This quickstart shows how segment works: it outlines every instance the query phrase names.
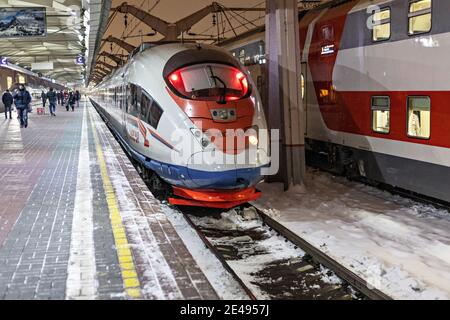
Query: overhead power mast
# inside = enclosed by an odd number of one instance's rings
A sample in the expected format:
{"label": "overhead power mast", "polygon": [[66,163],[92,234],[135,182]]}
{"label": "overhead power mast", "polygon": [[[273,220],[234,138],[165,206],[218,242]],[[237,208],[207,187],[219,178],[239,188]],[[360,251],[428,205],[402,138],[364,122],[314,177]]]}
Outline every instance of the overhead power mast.
{"label": "overhead power mast", "polygon": [[291,186],[303,184],[305,173],[305,142],[304,133],[305,129],[304,112],[302,101],[300,81],[301,75],[298,10],[297,0],[266,0],[267,13],[266,18],[266,35],[268,79],[268,121],[270,129],[280,129],[280,146],[279,151],[280,169],[277,175],[268,178],[271,182],[283,182],[286,190]]}

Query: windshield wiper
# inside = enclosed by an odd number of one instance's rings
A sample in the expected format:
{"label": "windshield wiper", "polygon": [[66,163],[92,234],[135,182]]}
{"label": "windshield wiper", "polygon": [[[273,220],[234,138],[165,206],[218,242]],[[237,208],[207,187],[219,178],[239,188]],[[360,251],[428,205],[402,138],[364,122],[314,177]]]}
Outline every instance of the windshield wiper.
{"label": "windshield wiper", "polygon": [[221,93],[219,101],[217,101],[217,103],[222,104],[226,104],[226,97],[227,89],[228,89],[225,83],[220,77],[216,76],[212,76],[211,78],[212,78],[219,81],[223,86],[222,91],[222,95]]}
{"label": "windshield wiper", "polygon": [[220,82],[222,85],[222,93],[220,97],[219,96],[219,101],[216,102],[219,104],[226,104],[226,95],[228,88],[225,82],[219,77],[215,75],[211,66],[208,66],[209,72],[210,70],[211,77],[214,81],[216,86],[217,86],[217,84],[216,80]]}

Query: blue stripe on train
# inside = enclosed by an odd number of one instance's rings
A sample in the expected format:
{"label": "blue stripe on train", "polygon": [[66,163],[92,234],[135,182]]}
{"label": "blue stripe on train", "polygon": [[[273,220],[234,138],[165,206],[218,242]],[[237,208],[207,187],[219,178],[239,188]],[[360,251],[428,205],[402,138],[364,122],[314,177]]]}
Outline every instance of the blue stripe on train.
{"label": "blue stripe on train", "polygon": [[147,168],[157,173],[163,179],[170,184],[173,185],[190,189],[232,189],[243,188],[255,185],[263,178],[261,174],[261,169],[267,166],[224,171],[220,172],[216,171],[205,171],[192,169],[182,166],[168,164],[151,159],[143,155],[131,148],[127,142],[119,135],[117,135],[126,148],[136,160],[143,164]]}

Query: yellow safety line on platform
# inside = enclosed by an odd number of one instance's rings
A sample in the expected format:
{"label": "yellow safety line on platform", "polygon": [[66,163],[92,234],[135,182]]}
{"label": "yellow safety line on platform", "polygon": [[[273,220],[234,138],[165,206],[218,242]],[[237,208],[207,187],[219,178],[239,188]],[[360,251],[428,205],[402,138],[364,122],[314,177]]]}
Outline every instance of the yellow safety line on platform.
{"label": "yellow safety line on platform", "polygon": [[110,215],[111,224],[114,236],[115,245],[117,252],[122,278],[126,292],[130,298],[135,298],[137,299],[142,297],[140,284],[130,248],[126,235],[119,209],[118,201],[110,179],[108,174],[107,167],[102,148],[92,119],[90,119],[100,168],[108,207]]}

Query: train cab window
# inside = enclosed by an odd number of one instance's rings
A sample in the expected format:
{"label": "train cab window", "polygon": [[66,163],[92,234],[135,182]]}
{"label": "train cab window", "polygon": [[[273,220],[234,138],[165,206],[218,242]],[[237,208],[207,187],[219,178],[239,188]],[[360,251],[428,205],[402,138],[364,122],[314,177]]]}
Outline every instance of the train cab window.
{"label": "train cab window", "polygon": [[163,112],[162,108],[158,105],[156,101],[153,100],[153,102],[150,108],[150,111],[148,117],[148,122],[153,128],[157,129],[159,122],[163,113]]}
{"label": "train cab window", "polygon": [[334,28],[331,26],[327,25],[327,26],[322,27],[322,37],[324,41],[333,41],[334,39]]}
{"label": "train cab window", "polygon": [[384,96],[376,96],[372,98],[371,104],[372,120],[372,130],[375,132],[387,134],[390,132],[390,97]]}
{"label": "train cab window", "polygon": [[416,0],[410,1],[409,8],[409,13],[408,17],[409,21],[409,35],[413,35],[417,34],[426,33],[430,31],[432,26],[432,0]]}
{"label": "train cab window", "polygon": [[430,137],[430,129],[431,118],[430,120],[431,101],[429,97],[408,97],[408,136],[416,138],[429,139]]}
{"label": "train cab window", "polygon": [[199,64],[183,68],[174,72],[168,76],[168,80],[177,94],[187,99],[205,101],[212,101],[223,102],[239,100],[247,96],[250,92],[249,82],[245,74],[237,68],[221,64]]}
{"label": "train cab window", "polygon": [[374,42],[386,40],[390,39],[391,33],[391,8],[385,8],[374,13],[372,19],[373,27],[372,34],[372,38]]}

